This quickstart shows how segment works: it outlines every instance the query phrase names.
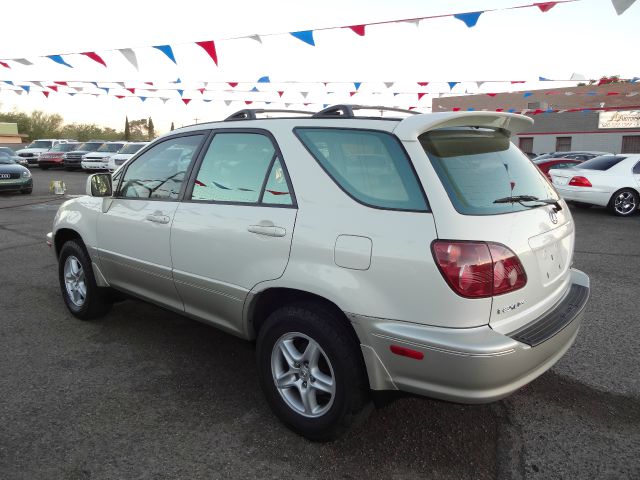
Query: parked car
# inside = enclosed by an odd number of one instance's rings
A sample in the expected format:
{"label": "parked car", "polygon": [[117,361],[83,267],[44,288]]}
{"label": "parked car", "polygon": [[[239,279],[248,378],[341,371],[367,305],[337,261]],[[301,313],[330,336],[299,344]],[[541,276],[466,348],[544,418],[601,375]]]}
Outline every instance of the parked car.
{"label": "parked car", "polygon": [[39,156],[43,153],[50,150],[54,146],[60,143],[67,143],[67,141],[63,139],[40,139],[32,142],[25,148],[16,151],[17,155],[26,159],[29,165],[37,166]]}
{"label": "parked car", "polygon": [[14,150],[8,147],[0,147],[0,157],[9,158],[15,162],[25,167],[28,167],[28,161],[24,158],[17,155]]}
{"label": "parked car", "polygon": [[557,158],[571,158],[583,160],[588,160],[597,156],[606,155],[613,155],[613,152],[586,151],[566,151],[564,152],[553,152],[544,154],[534,158],[533,161],[539,160]]}
{"label": "parked car", "polygon": [[340,104],[307,117],[257,119],[258,110],[241,111],[224,121],[181,128],[156,140],[114,174],[94,174],[87,179],[87,196],[67,201],[59,209],[47,239],[56,254],[62,296],[71,314],[84,320],[106,315],[112,302],[112,289],[125,292],[256,342],[257,373],[271,410],[291,429],[315,441],[334,438],[366,413],[373,391],[400,390],[461,403],[492,402],[509,394],[548,370],[575,340],[589,293],[589,277],[572,267],[574,231],[570,210],[540,172],[510,140],[511,135],[531,128],[531,118],[502,112],[454,112],[414,115],[403,119],[356,117],[353,110],[368,108]]}
{"label": "parked car", "polygon": [[534,160],[534,164],[540,169],[549,180],[552,180],[548,170],[553,169],[571,168],[581,164],[583,160],[572,159],[568,158],[545,158],[547,159],[537,160],[539,159]]}
{"label": "parked car", "polygon": [[24,194],[28,194],[32,193],[33,185],[32,175],[29,169],[17,163],[7,156],[0,155],[0,192],[9,191],[19,191]]}
{"label": "parked car", "polygon": [[110,157],[117,153],[125,144],[127,142],[106,142],[94,152],[86,154],[82,157],[81,165],[84,170],[107,170]]}
{"label": "parked car", "polygon": [[81,163],[84,155],[97,151],[105,142],[97,140],[87,142],[83,143],[75,150],[65,153],[64,158],[64,165],[65,169],[70,170],[77,169],[82,167]]}
{"label": "parked car", "polygon": [[113,172],[122,165],[128,160],[133,157],[133,155],[146,146],[150,142],[131,142],[124,145],[122,149],[117,152],[117,154],[110,157],[108,163],[107,167],[109,171]]}
{"label": "parked car", "polygon": [[630,154],[628,155],[610,155],[597,157],[587,161],[574,168],[565,170],[550,170],[552,181],[557,190],[565,200],[576,202],[577,206],[588,207],[595,205],[606,207],[614,214],[620,216],[629,216],[638,211],[640,203],[640,154]]}
{"label": "parked car", "polygon": [[77,142],[73,143],[61,143],[54,146],[47,152],[41,154],[38,159],[38,164],[41,169],[46,170],[51,167],[64,167],[64,162],[65,154],[72,151],[76,150],[81,144]]}

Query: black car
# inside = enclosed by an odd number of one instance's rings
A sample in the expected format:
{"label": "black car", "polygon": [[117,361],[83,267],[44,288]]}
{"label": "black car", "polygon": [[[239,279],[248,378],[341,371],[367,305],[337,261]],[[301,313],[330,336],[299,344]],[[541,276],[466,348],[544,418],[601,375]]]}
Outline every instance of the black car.
{"label": "black car", "polygon": [[26,168],[18,164],[9,158],[0,155],[0,192],[9,191],[19,191],[24,194],[31,194],[33,187],[33,182],[31,172]]}
{"label": "black car", "polygon": [[81,144],[77,149],[69,152],[65,153],[64,158],[64,168],[68,170],[77,169],[81,168],[82,157],[88,153],[95,152],[106,142],[102,141],[90,141]]}

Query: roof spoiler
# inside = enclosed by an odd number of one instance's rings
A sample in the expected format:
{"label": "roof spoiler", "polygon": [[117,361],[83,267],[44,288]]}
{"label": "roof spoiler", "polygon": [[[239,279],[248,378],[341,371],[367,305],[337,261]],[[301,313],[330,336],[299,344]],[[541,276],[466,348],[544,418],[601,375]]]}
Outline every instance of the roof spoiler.
{"label": "roof spoiler", "polygon": [[406,141],[415,141],[419,135],[432,130],[453,127],[484,127],[505,129],[513,134],[527,130],[534,124],[533,119],[523,115],[510,113],[498,112],[471,111],[467,112],[443,112],[424,115],[416,115],[403,119],[396,127],[393,132],[400,139]]}

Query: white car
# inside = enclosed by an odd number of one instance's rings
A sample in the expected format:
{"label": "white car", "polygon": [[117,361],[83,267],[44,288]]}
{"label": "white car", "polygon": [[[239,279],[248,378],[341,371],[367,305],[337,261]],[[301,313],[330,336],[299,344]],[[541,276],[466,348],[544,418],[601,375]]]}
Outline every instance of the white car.
{"label": "white car", "polygon": [[150,142],[132,142],[125,144],[122,148],[117,154],[110,157],[108,163],[107,167],[110,172],[113,172],[131,158],[136,153],[148,144]]}
{"label": "white car", "polygon": [[81,165],[83,170],[107,170],[110,157],[114,155],[124,146],[126,142],[106,142],[96,151],[85,154],[82,158]]}
{"label": "white car", "polygon": [[640,207],[640,154],[621,154],[600,156],[584,162],[573,168],[565,169],[553,169],[549,171],[553,184],[564,199],[575,203],[582,208],[594,205],[606,207],[614,214],[620,216],[628,216],[638,211]]}
{"label": "white car", "polygon": [[49,151],[52,147],[61,143],[67,143],[67,140],[57,139],[39,139],[32,142],[26,147],[15,152],[19,156],[27,160],[29,166],[34,165],[38,165],[39,156],[43,153]]}
{"label": "white car", "polygon": [[90,175],[86,195],[61,204],[47,239],[56,256],[62,297],[71,314],[85,320],[107,315],[117,289],[256,343],[257,377],[270,407],[289,428],[315,441],[335,438],[366,413],[375,391],[399,390],[466,404],[496,401],[535,379],[561,358],[577,337],[590,289],[588,276],[572,267],[575,230],[570,210],[536,166],[509,140],[513,134],[531,129],[532,120],[526,116],[494,112],[454,112],[394,117],[357,117],[353,111],[369,108],[341,104],[308,116],[257,119],[262,110],[244,110],[223,121],[185,127],[160,137],[115,172]]}

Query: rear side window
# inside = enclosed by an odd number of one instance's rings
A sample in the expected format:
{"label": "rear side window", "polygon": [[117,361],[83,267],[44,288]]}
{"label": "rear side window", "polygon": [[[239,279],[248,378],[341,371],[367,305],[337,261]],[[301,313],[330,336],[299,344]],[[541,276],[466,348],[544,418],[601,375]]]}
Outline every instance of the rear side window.
{"label": "rear side window", "polygon": [[335,128],[296,128],[295,133],[321,166],[338,186],[350,196],[360,203],[377,208],[412,211],[428,211],[427,203],[410,161],[396,137],[386,132]]}
{"label": "rear side window", "polygon": [[497,200],[520,195],[534,196],[540,199],[558,199],[557,194],[538,168],[510,142],[509,134],[502,130],[467,128],[434,130],[421,135],[419,139],[443,185],[455,209],[462,214],[471,215],[492,215],[520,211],[542,205],[534,202],[496,202]]}
{"label": "rear side window", "polygon": [[600,156],[584,162],[580,166],[581,169],[599,170],[602,171],[607,170],[614,166],[624,159],[626,157],[616,156]]}

